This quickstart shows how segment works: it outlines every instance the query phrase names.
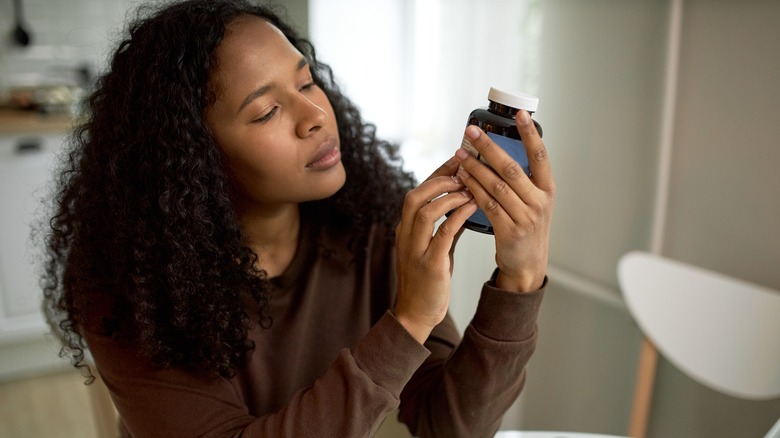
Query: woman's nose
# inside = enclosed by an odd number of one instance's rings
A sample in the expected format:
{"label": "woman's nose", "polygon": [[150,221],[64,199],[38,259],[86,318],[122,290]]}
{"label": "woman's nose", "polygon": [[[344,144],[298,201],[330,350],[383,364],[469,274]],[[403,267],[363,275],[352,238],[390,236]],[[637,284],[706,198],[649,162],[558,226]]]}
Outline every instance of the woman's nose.
{"label": "woman's nose", "polygon": [[324,109],[302,94],[299,94],[297,100],[296,98],[297,106],[298,118],[296,126],[296,133],[300,138],[304,138],[322,127],[326,120],[327,115]]}

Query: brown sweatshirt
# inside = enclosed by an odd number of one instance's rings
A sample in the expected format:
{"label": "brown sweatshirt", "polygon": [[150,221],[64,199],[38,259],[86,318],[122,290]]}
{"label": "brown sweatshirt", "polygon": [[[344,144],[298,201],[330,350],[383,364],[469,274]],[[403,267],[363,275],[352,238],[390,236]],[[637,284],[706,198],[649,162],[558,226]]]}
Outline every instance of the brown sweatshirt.
{"label": "brown sweatshirt", "polygon": [[371,437],[387,414],[400,406],[400,418],[416,437],[490,437],[499,428],[501,417],[519,394],[524,378],[524,369],[536,343],[536,320],[543,292],[513,293],[494,288],[491,280],[483,286],[477,310],[462,339],[449,316],[435,328],[423,347],[401,326],[390,311],[395,299],[394,249],[392,239],[375,226],[368,241],[365,256],[357,256],[348,249],[348,239],[317,231],[303,233],[295,258],[286,271],[273,282],[279,287],[268,308],[274,323],[269,330],[254,326],[248,333],[255,346],[247,364],[230,379],[175,368],[157,369],[131,348],[120,347],[109,338],[84,333],[97,368],[108,388],[121,417],[123,435],[135,437]]}

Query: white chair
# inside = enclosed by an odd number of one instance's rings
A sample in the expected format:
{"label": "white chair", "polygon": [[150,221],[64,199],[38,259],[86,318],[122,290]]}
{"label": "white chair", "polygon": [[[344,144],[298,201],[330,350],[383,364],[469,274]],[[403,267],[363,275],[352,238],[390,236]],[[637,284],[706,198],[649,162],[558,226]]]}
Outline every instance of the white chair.
{"label": "white chair", "polygon": [[[618,266],[618,279],[627,307],[645,336],[668,361],[694,380],[717,391],[747,400],[766,400],[780,397],[780,292],[715,272],[645,252],[630,252],[621,257]],[[780,420],[765,437],[780,438]]]}

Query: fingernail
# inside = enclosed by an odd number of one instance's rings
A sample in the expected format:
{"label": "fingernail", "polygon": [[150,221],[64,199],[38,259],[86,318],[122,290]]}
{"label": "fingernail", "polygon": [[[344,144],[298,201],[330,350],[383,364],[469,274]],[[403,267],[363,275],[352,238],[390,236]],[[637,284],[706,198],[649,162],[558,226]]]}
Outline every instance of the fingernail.
{"label": "fingernail", "polygon": [[520,110],[517,114],[522,126],[529,125],[527,124],[531,123],[531,119],[530,115],[527,111],[523,110]]}
{"label": "fingernail", "polygon": [[457,172],[457,175],[461,180],[462,181],[470,177],[469,173],[462,167],[460,167]]}
{"label": "fingernail", "polygon": [[459,148],[456,152],[456,157],[462,160],[467,158],[469,156],[469,152],[466,150],[462,148]]}
{"label": "fingernail", "polygon": [[480,136],[480,131],[476,126],[472,125],[470,125],[466,130],[465,134],[470,140],[474,140]]}
{"label": "fingernail", "polygon": [[461,190],[460,193],[464,195],[467,199],[471,199],[473,198],[473,194],[467,189],[463,190]]}
{"label": "fingernail", "polygon": [[456,175],[451,177],[452,181],[459,185],[462,185],[462,181],[459,176]]}

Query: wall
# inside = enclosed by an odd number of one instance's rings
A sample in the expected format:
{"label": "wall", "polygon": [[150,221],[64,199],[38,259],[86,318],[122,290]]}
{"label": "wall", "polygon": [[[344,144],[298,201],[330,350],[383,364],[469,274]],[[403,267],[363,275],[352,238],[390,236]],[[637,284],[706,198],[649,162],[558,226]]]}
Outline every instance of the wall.
{"label": "wall", "polygon": [[56,82],[69,75],[72,68],[84,65],[90,66],[95,71],[102,66],[124,18],[126,9],[133,3],[129,0],[23,0],[24,26],[31,36],[31,45],[22,48],[13,44],[10,36],[13,28],[13,10],[11,1],[0,3],[0,28],[4,37],[0,42],[0,88]]}
{"label": "wall", "polygon": [[624,306],[618,290],[615,269],[619,257],[629,249],[649,247],[659,133],[667,9],[667,2],[594,0],[586,2],[546,0],[542,2],[542,26],[540,40],[540,98],[545,108],[536,115],[542,124],[558,188],[551,241],[550,284],[539,322],[540,337],[538,348],[529,367],[529,379],[514,418],[505,420],[505,428],[578,431],[621,435],[627,432],[640,334]]}
{"label": "wall", "polygon": [[[671,173],[671,188],[664,251],[669,256],[763,285],[780,291],[780,199],[777,189],[780,185],[780,123],[780,53],[776,44],[780,39],[780,2],[760,0],[734,2],[723,0],[684,0],[679,79]],[[780,401],[743,401],[714,392],[690,380],[665,361],[659,367],[653,410],[654,414],[649,430],[651,436],[704,436],[708,437],[763,436],[780,416]]]}
{"label": "wall", "polygon": [[[13,86],[28,85],[61,80],[72,68],[87,65],[95,72],[102,69],[120,34],[125,18],[132,17],[136,7],[148,2],[137,0],[22,0],[23,6],[24,26],[32,38],[32,45],[20,48],[11,41],[14,14],[11,1],[0,2],[0,29],[4,37],[0,42],[0,90]],[[276,1],[292,22],[298,23],[297,29],[305,35],[308,33],[308,5],[306,0]]]}
{"label": "wall", "polygon": [[[631,249],[650,250],[660,144],[670,1],[544,0],[543,7],[540,96],[546,107],[538,116],[543,123],[559,189],[551,245],[551,284],[540,323],[540,345],[530,367],[530,378],[516,425],[526,429],[571,430],[625,434],[636,362],[638,331],[621,305],[615,271],[618,256]],[[779,162],[780,56],[775,43],[780,40],[780,3],[757,0],[743,2],[684,0],[673,129],[670,195],[661,238],[663,254],[780,290],[780,195],[780,175],[775,168]],[[657,374],[648,437],[710,437],[763,436],[780,414],[780,401],[748,402],[715,393],[690,380],[661,358]]]}

